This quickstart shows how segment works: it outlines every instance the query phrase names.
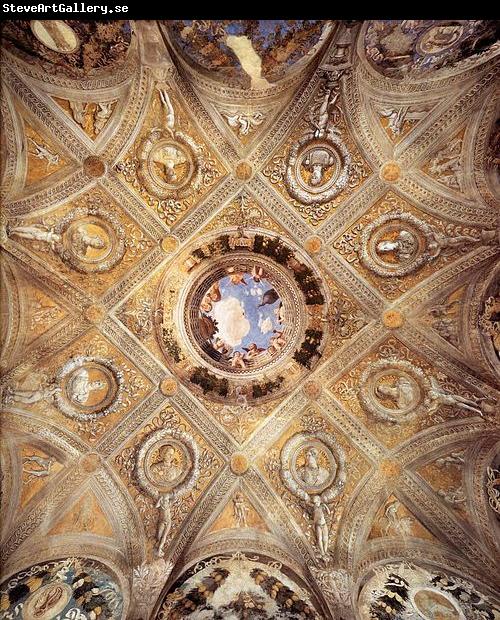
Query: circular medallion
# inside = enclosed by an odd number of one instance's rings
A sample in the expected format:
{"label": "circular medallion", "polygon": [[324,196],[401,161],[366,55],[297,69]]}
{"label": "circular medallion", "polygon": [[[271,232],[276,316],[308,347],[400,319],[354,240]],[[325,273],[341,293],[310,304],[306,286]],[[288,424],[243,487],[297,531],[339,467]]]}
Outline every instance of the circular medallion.
{"label": "circular medallion", "polygon": [[320,383],[313,381],[309,381],[304,384],[303,390],[307,397],[314,400],[318,399],[321,395],[322,391],[322,387]]}
{"label": "circular medallion", "polygon": [[171,133],[154,128],[141,144],[138,151],[139,167],[139,175],[147,190],[152,194],[161,199],[174,198],[184,198],[197,190],[201,182],[201,175],[202,161],[199,148],[190,137],[180,132]]}
{"label": "circular medallion", "polygon": [[66,215],[56,227],[55,232],[61,236],[61,243],[56,248],[63,261],[67,262],[70,266],[83,273],[90,273],[108,271],[122,259],[125,252],[125,231],[119,221],[113,214],[98,207],[79,207]]}
{"label": "circular medallion", "polygon": [[427,587],[418,589],[410,594],[412,604],[423,620],[464,620],[465,617],[461,609],[451,595],[447,595],[436,589]]}
{"label": "circular medallion", "polygon": [[424,55],[437,55],[457,45],[463,37],[465,30],[463,25],[459,23],[451,23],[447,24],[436,25],[429,28],[419,36],[416,44],[416,48],[418,52]]}
{"label": "circular medallion", "polygon": [[249,464],[248,459],[245,454],[241,453],[234,453],[231,457],[230,463],[230,467],[232,472],[237,475],[243,475],[248,470]]}
{"label": "circular medallion", "polygon": [[291,147],[288,157],[285,183],[290,194],[300,202],[306,204],[321,204],[333,199],[347,184],[351,159],[348,150],[338,136],[331,134],[326,139],[303,138]]}
{"label": "circular medallion", "polygon": [[94,156],[89,156],[84,160],[83,165],[84,170],[87,175],[91,177],[96,178],[100,177],[104,175],[106,171],[106,165],[104,161],[100,157]]}
{"label": "circular medallion", "polygon": [[359,394],[360,402],[367,411],[379,419],[397,423],[407,421],[420,413],[424,414],[429,404],[427,395],[430,385],[422,370],[404,360],[381,360],[367,365],[360,378],[360,387]]}
{"label": "circular medallion", "polygon": [[300,186],[306,191],[313,193],[320,193],[336,182],[340,173],[341,165],[339,154],[332,146],[327,143],[321,143],[311,142],[299,154],[295,163],[295,176]]}
{"label": "circular medallion", "polygon": [[193,172],[193,162],[189,152],[182,144],[169,140],[160,140],[152,147],[148,161],[148,166],[150,174],[158,179],[160,183],[170,190],[177,190],[186,184]]}
{"label": "circular medallion", "polygon": [[172,499],[185,493],[193,487],[198,474],[198,449],[192,437],[186,433],[178,430],[162,429],[152,433],[144,442],[139,451],[137,461],[137,474],[140,485],[150,495],[155,498],[161,495],[167,495]]}
{"label": "circular medallion", "polygon": [[336,462],[331,451],[318,440],[310,440],[298,446],[292,456],[291,465],[291,469],[292,475],[298,485],[302,486],[308,493],[315,494],[319,493],[329,486],[335,477],[337,467]]}
{"label": "circular medallion", "polygon": [[85,308],[84,313],[85,318],[91,322],[97,324],[101,322],[105,317],[106,315],[106,309],[104,305],[98,304],[91,304]]}
{"label": "circular medallion", "polygon": [[172,253],[176,251],[179,245],[179,242],[177,238],[171,235],[164,237],[161,241],[161,246],[164,252],[168,253]]}
{"label": "circular medallion", "polygon": [[380,172],[380,178],[385,181],[391,183],[396,181],[399,179],[401,172],[401,168],[397,162],[391,161],[392,162],[387,162],[381,167]]}
{"label": "circular medallion", "polygon": [[387,214],[380,217],[364,228],[361,237],[361,246],[360,257],[363,264],[372,271],[383,277],[402,277],[416,270],[428,260],[429,256],[427,249],[433,238],[430,226],[407,213],[400,214]]}
{"label": "circular medallion", "polygon": [[304,246],[307,251],[312,254],[316,254],[321,251],[322,245],[322,241],[321,237],[313,235],[307,238],[305,242]]}
{"label": "circular medallion", "polygon": [[404,321],[404,317],[400,311],[393,309],[389,309],[384,312],[382,316],[382,320],[384,325],[390,329],[396,329],[402,326]]}
{"label": "circular medallion", "polygon": [[144,466],[146,475],[149,481],[163,493],[167,493],[180,484],[187,475],[189,469],[192,463],[185,445],[176,440],[172,439],[163,439],[155,443],[146,453]]}
{"label": "circular medallion", "polygon": [[46,47],[53,51],[65,54],[73,53],[78,50],[80,43],[79,39],[75,31],[67,24],[61,20],[31,20],[30,25],[31,29],[35,37]]}
{"label": "circular medallion", "polygon": [[284,483],[293,494],[307,501],[314,495],[319,495],[324,502],[331,502],[340,492],[345,484],[344,453],[333,437],[327,433],[321,431],[315,434],[299,433],[291,437],[284,446],[281,453],[281,472]]}
{"label": "circular medallion", "polygon": [[89,473],[93,473],[100,467],[101,463],[101,456],[97,453],[87,453],[82,460],[82,468],[85,472]]}
{"label": "circular medallion", "polygon": [[235,171],[237,178],[243,181],[247,181],[251,178],[253,171],[252,165],[245,161],[241,161],[236,165]]}
{"label": "circular medallion", "polygon": [[116,368],[112,362],[106,359],[88,356],[79,356],[71,359],[60,370],[56,379],[61,390],[55,394],[55,401],[59,409],[67,416],[81,420],[88,420],[106,416],[116,410],[121,402],[121,394],[123,383],[123,376],[121,371]]}
{"label": "circular medallion", "polygon": [[385,478],[389,480],[393,480],[397,478],[401,475],[402,469],[402,465],[397,461],[389,459],[383,459],[379,464],[379,471]]}
{"label": "circular medallion", "polygon": [[177,391],[178,387],[177,382],[174,378],[170,377],[166,377],[161,381],[160,386],[160,390],[164,396],[170,396],[174,395]]}
{"label": "circular medallion", "polygon": [[60,612],[67,606],[73,595],[73,591],[70,585],[62,582],[57,581],[45,585],[34,592],[28,599],[23,606],[22,617],[27,620],[51,620],[57,617]]}

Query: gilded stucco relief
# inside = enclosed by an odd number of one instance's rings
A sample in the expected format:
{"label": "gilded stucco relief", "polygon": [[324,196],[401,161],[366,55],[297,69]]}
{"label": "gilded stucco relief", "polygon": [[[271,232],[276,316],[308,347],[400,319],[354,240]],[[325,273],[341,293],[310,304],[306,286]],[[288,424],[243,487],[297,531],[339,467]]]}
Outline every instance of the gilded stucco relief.
{"label": "gilded stucco relief", "polygon": [[499,369],[498,55],[497,24],[483,20],[427,21],[215,20],[135,21],[19,20],[2,26],[2,61],[1,370],[2,436],[0,617],[69,620],[180,618],[185,617],[377,620],[499,620],[498,561],[500,496]]}

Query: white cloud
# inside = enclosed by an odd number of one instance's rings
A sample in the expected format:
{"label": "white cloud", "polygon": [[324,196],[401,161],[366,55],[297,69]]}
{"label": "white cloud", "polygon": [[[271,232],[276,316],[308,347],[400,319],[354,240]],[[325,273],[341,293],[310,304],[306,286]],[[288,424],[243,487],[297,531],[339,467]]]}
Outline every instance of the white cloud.
{"label": "white cloud", "polygon": [[267,333],[273,329],[273,325],[270,317],[268,317],[260,323],[260,329],[263,334]]}
{"label": "white cloud", "polygon": [[218,322],[218,336],[227,344],[232,347],[239,345],[244,337],[250,332],[250,322],[244,317],[244,309],[240,301],[233,297],[229,297],[214,304],[211,316]]}

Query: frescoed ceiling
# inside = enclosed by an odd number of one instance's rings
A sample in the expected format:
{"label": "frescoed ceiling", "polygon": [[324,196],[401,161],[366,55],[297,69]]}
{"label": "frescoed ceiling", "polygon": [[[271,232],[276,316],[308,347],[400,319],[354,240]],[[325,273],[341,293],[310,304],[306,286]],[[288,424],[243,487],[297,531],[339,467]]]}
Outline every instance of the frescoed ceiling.
{"label": "frescoed ceiling", "polygon": [[374,620],[499,620],[500,438],[498,52],[497,23],[484,21],[400,21],[236,20],[129,21],[19,20],[2,26],[2,272],[1,443],[2,489],[0,617],[48,620],[219,618]]}

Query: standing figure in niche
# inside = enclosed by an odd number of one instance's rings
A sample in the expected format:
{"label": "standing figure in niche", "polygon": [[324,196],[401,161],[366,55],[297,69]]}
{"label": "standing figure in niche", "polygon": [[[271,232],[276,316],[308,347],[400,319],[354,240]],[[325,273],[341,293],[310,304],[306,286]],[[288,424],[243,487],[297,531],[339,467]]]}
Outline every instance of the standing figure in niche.
{"label": "standing figure in niche", "polygon": [[317,542],[321,556],[324,560],[327,556],[329,543],[329,538],[328,525],[326,519],[325,512],[329,515],[332,513],[326,504],[322,502],[320,496],[316,495],[312,497],[313,507],[313,521]]}
{"label": "standing figure in niche", "polygon": [[249,511],[249,509],[245,502],[244,496],[239,492],[234,495],[233,501],[233,513],[238,527],[248,527],[247,520],[247,514]]}

